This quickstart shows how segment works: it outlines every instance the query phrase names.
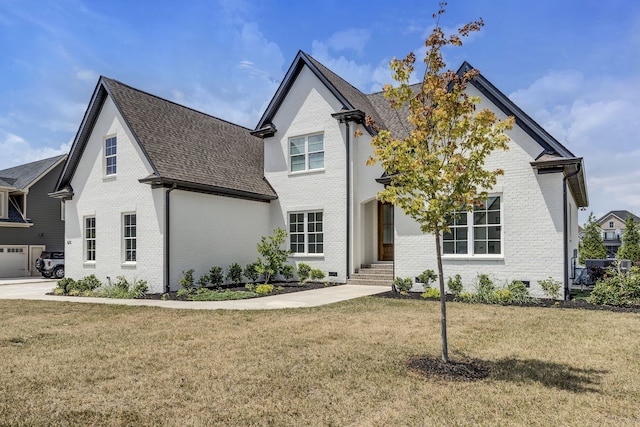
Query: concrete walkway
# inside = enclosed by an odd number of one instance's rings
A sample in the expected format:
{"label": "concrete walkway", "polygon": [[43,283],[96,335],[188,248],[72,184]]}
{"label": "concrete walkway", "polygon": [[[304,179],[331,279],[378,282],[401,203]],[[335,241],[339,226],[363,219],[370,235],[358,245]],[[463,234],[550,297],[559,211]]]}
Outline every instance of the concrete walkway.
{"label": "concrete walkway", "polygon": [[55,280],[22,281],[18,283],[11,283],[10,279],[0,279],[0,299],[13,299],[76,302],[81,303],[116,304],[136,306],[150,306],[179,309],[238,310],[257,310],[291,308],[314,307],[389,291],[391,287],[381,286],[355,285],[342,285],[318,289],[243,300],[223,301],[173,301],[130,299],[118,299],[45,295],[55,287]]}

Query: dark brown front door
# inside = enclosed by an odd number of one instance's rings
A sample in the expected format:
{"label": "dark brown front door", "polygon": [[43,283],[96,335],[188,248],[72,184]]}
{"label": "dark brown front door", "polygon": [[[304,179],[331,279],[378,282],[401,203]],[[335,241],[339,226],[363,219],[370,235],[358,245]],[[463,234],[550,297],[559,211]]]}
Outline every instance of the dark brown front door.
{"label": "dark brown front door", "polygon": [[393,216],[393,204],[378,202],[378,257],[380,261],[393,261],[394,257],[394,246],[393,239],[394,235]]}

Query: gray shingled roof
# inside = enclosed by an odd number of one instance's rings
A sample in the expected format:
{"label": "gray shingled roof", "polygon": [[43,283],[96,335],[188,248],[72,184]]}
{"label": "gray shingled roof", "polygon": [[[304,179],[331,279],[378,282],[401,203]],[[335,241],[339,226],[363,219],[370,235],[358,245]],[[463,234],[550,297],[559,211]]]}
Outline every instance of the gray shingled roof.
{"label": "gray shingled roof", "polygon": [[15,188],[18,190],[25,190],[38,180],[44,173],[59,162],[66,155],[62,155],[53,157],[25,164],[2,170],[0,170],[0,185],[4,185],[3,182],[10,186]]}
{"label": "gray shingled roof", "polygon": [[626,210],[612,210],[597,220],[598,223],[602,223],[608,216],[613,215],[617,217],[623,221],[626,221],[628,217],[633,217],[635,221],[640,222],[640,217],[639,217],[632,213]]}
{"label": "gray shingled roof", "polygon": [[155,175],[165,183],[176,182],[183,188],[192,187],[207,191],[266,199],[276,198],[275,192],[264,178],[263,165],[263,141],[251,135],[249,129],[231,123],[144,92],[109,78],[101,77],[73,146],[70,158],[57,187],[58,191],[68,185],[81,156],[98,113],[107,93],[113,100],[155,171]]}

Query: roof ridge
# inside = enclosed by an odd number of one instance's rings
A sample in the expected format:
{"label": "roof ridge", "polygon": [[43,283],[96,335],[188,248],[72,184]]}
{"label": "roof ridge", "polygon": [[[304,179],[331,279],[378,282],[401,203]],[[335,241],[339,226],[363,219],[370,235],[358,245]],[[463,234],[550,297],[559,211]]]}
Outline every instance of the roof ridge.
{"label": "roof ridge", "polygon": [[28,166],[36,163],[53,160],[54,159],[58,160],[64,156],[68,155],[66,154],[60,154],[60,155],[49,157],[42,159],[37,160],[26,163],[19,164],[11,167],[0,170],[0,173],[17,168]]}
{"label": "roof ridge", "polygon": [[111,81],[116,83],[127,88],[162,101],[194,112],[229,124],[249,131],[254,130],[247,127],[230,121],[213,115],[179,103],[165,98],[151,93],[141,89],[136,88],[128,84],[122,82],[118,80],[107,77],[101,74],[100,79]]}

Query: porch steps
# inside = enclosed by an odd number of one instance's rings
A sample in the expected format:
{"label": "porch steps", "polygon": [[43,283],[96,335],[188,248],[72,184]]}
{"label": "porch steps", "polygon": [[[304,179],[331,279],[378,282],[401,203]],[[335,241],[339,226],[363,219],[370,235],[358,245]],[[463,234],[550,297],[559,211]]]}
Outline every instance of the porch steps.
{"label": "porch steps", "polygon": [[393,263],[375,263],[363,267],[359,269],[347,280],[347,284],[360,285],[368,285],[391,286],[393,279]]}

